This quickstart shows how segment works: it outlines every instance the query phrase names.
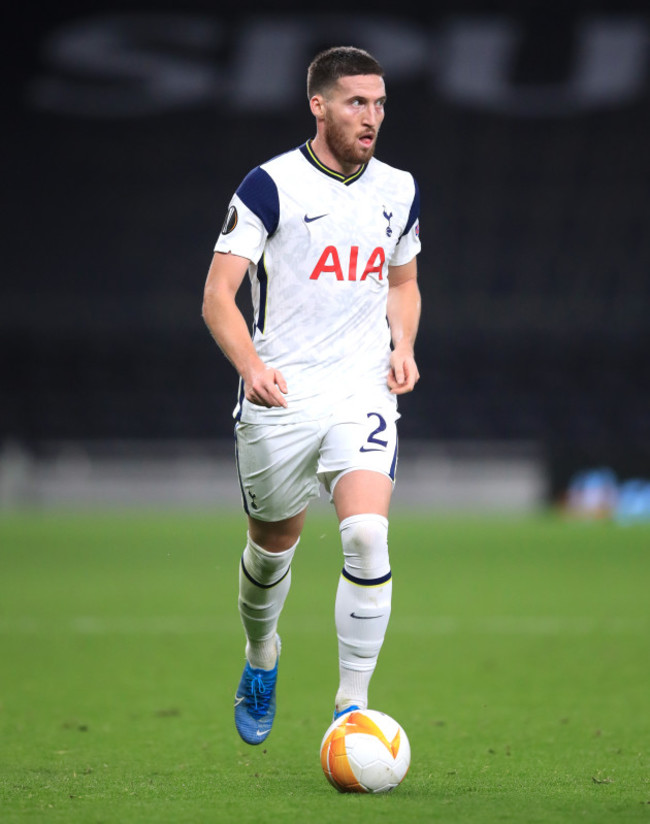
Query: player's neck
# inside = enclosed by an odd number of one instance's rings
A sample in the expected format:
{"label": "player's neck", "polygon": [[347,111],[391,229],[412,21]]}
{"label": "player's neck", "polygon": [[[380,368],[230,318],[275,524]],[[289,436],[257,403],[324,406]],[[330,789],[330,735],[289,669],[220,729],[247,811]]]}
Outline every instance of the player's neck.
{"label": "player's neck", "polygon": [[354,175],[360,169],[363,164],[348,164],[340,160],[333,154],[324,140],[317,134],[310,142],[311,149],[317,158],[319,162],[331,170],[347,177]]}

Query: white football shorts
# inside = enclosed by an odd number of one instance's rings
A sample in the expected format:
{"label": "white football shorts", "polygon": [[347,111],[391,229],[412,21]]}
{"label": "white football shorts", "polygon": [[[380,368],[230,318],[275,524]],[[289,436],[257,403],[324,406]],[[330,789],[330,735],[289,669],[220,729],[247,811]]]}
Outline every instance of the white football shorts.
{"label": "white football shorts", "polygon": [[362,405],[341,404],[339,409],[321,420],[284,424],[255,424],[238,422],[235,427],[237,468],[244,510],[251,516],[262,521],[275,522],[294,516],[303,510],[313,498],[318,497],[321,482],[330,496],[339,477],[350,471],[360,469],[380,472],[395,482],[397,463],[397,412],[394,403],[381,400]]}

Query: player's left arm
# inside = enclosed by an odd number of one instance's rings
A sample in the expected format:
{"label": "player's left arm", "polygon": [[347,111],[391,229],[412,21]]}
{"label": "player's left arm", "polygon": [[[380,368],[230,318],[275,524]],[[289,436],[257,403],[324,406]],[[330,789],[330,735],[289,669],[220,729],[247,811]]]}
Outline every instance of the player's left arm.
{"label": "player's left arm", "polygon": [[387,314],[393,346],[390,359],[390,368],[387,380],[387,384],[392,394],[402,394],[412,391],[420,376],[414,356],[414,347],[420,318],[421,300],[417,277],[417,260],[414,256],[407,264],[388,267],[388,283]]}

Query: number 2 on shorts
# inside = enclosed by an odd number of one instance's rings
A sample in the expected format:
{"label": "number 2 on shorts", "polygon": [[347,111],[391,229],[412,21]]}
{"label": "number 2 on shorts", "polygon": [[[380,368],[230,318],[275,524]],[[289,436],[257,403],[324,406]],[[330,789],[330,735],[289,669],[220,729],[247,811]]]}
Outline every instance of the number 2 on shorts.
{"label": "number 2 on shorts", "polygon": [[389,441],[376,437],[381,433],[386,430],[387,425],[383,416],[376,412],[367,413],[367,418],[377,418],[378,424],[374,430],[369,434],[365,445],[360,448],[359,452],[383,451],[387,446]]}

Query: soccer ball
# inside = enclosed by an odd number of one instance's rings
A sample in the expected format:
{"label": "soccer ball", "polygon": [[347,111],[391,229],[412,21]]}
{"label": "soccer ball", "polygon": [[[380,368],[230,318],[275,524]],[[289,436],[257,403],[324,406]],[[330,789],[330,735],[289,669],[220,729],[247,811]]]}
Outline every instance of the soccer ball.
{"label": "soccer ball", "polygon": [[407,774],[410,764],[410,745],[406,733],[399,723],[387,714],[373,710],[354,710],[336,719],[327,730],[322,740],[320,754],[322,769],[329,782],[340,792],[367,793],[381,793],[390,791],[399,785]]}

